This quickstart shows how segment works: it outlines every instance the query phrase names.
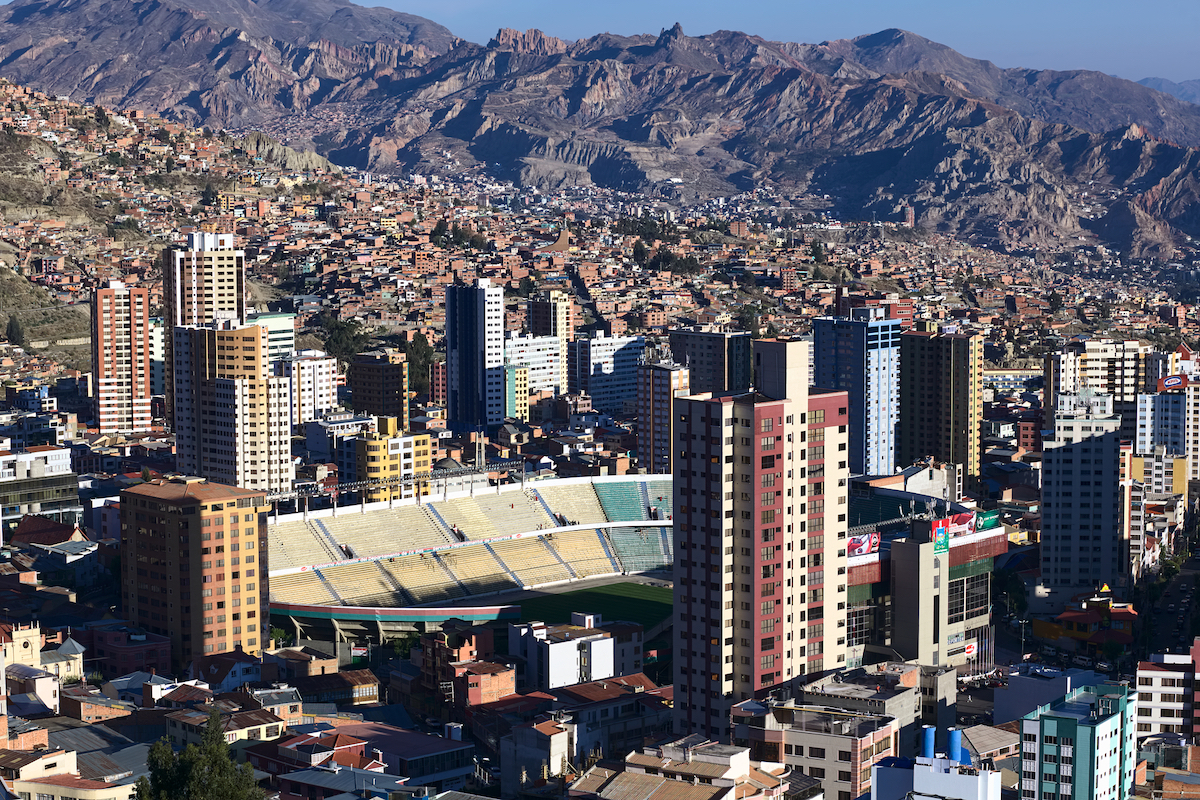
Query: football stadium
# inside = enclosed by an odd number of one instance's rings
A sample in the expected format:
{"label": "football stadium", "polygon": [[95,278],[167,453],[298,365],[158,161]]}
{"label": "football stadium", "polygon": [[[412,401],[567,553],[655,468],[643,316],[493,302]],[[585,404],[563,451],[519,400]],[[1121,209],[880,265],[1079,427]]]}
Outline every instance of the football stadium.
{"label": "football stadium", "polygon": [[381,641],[409,631],[427,629],[453,617],[472,621],[521,620],[521,608],[513,602],[535,590],[545,594],[602,585],[627,576],[672,569],[671,477],[666,475],[626,475],[548,480],[497,486],[476,484],[461,494],[349,506],[273,517],[269,527],[269,584],[272,624],[302,638]]}

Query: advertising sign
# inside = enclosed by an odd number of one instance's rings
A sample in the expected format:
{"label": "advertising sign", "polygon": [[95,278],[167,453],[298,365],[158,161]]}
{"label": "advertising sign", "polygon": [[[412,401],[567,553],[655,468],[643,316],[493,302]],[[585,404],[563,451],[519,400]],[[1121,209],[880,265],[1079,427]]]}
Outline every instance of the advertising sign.
{"label": "advertising sign", "polygon": [[965,655],[969,658],[973,658],[976,654],[976,643],[969,643],[965,645],[964,651]]}
{"label": "advertising sign", "polygon": [[948,553],[949,549],[949,538],[948,521],[944,519],[934,521],[933,526],[934,553]]}
{"label": "advertising sign", "polygon": [[881,534],[877,531],[849,536],[848,550],[847,551],[849,556],[866,555],[878,552],[881,540]]}
{"label": "advertising sign", "polygon": [[1171,375],[1158,380],[1157,384],[1158,392],[1175,389],[1180,389],[1188,387],[1190,383],[1188,375]]}
{"label": "advertising sign", "polygon": [[955,537],[974,533],[976,529],[976,517],[974,512],[967,512],[951,516],[948,520],[948,528],[950,537]]}
{"label": "advertising sign", "polygon": [[977,512],[975,526],[978,531],[991,529],[999,526],[999,509],[993,509],[993,510]]}

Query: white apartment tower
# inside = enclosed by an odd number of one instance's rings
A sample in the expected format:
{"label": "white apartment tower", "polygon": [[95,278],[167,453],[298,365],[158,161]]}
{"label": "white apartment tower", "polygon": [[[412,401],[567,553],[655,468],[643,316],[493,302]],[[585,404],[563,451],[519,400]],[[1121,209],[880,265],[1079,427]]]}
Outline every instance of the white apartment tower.
{"label": "white apartment tower", "polygon": [[566,351],[561,340],[556,336],[541,336],[510,334],[504,341],[504,357],[507,364],[527,367],[529,371],[528,388],[531,393],[549,391],[555,394],[566,393],[567,385],[564,380],[566,373]]}
{"label": "white apartment tower", "polygon": [[319,350],[303,350],[271,363],[275,374],[288,379],[290,386],[290,420],[292,425],[301,425],[321,418],[328,413],[338,408],[338,360]]}
{"label": "white apartment tower", "polygon": [[799,676],[846,666],[846,524],[848,475],[847,392],[810,392],[807,383],[808,365],[807,342],[760,340],[753,347],[757,391],[686,396],[674,400],[674,429],[675,643],[675,730],[729,742],[731,706]]}
{"label": "white apartment tower", "polygon": [[1113,412],[1123,418],[1122,433],[1127,438],[1133,438],[1136,430],[1134,423],[1137,395],[1154,389],[1157,378],[1170,369],[1170,356],[1156,353],[1152,346],[1135,340],[1125,341],[1100,338],[1068,342],[1060,352],[1046,356],[1044,369],[1045,397],[1044,408],[1057,408],[1057,397],[1061,394],[1079,394],[1087,391],[1112,396]]}
{"label": "white apartment tower", "polygon": [[568,347],[573,338],[575,329],[574,306],[574,298],[571,294],[555,289],[551,289],[540,293],[529,300],[527,308],[528,326],[531,335],[535,337],[552,336],[558,340],[559,350],[559,375],[556,380],[559,392],[566,392],[568,383]]}
{"label": "white apartment tower", "polygon": [[204,477],[213,482],[266,491],[290,491],[295,477],[295,467],[291,455],[291,378],[272,375],[268,354],[268,331],[263,327],[224,322],[202,327],[175,327],[174,332],[173,390],[177,469],[184,474]]}
{"label": "white apartment tower", "polygon": [[189,233],[186,246],[167,249],[162,255],[164,329],[166,337],[166,371],[164,381],[167,392],[167,413],[172,414],[173,405],[170,394],[174,382],[171,375],[173,367],[173,331],[180,326],[202,326],[221,320],[244,320],[247,314],[244,260],[244,251],[235,248],[233,234]]}

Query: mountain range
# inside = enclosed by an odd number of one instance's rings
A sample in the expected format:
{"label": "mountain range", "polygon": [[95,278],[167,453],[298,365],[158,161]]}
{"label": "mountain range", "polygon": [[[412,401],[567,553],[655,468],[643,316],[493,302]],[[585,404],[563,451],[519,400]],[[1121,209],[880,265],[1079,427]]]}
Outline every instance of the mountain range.
{"label": "mountain range", "polygon": [[291,144],[307,144],[336,162],[381,171],[446,165],[481,165],[526,184],[545,187],[591,183],[685,200],[768,184],[830,206],[842,216],[898,219],[910,204],[921,226],[1019,249],[1097,239],[1131,255],[1168,256],[1184,235],[1200,237],[1200,108],[1149,80],[1138,84],[1094,71],[1003,69],[906,31],[895,30],[816,44],[782,43],[728,30],[692,38],[676,25],[652,36],[598,35],[571,43],[533,31],[502,30],[486,46],[467,42],[427,19],[334,0],[17,0],[0,8],[0,75],[47,91],[117,107],[144,107],[193,124],[288,130]]}
{"label": "mountain range", "polygon": [[1165,93],[1187,102],[1200,104],[1200,80],[1186,80],[1178,83],[1167,79],[1153,77],[1141,79],[1138,83],[1154,90]]}

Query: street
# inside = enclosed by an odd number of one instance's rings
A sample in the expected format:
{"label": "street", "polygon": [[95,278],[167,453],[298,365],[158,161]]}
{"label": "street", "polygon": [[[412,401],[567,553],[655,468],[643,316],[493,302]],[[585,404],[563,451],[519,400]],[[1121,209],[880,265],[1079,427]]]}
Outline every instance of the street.
{"label": "street", "polygon": [[1193,556],[1185,561],[1178,575],[1173,578],[1161,597],[1153,607],[1137,609],[1143,621],[1150,628],[1148,652],[1140,655],[1168,652],[1191,645],[1193,629],[1193,615],[1196,608],[1195,588],[1197,576],[1200,572],[1200,558]]}

